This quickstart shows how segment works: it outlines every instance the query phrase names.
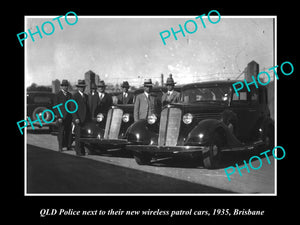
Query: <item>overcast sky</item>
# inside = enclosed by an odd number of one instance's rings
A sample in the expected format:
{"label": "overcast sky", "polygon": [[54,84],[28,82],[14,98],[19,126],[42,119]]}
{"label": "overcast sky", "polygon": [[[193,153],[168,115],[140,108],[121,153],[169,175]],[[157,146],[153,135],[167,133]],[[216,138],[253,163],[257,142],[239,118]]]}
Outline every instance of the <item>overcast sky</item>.
{"label": "overcast sky", "polygon": [[[58,24],[54,21],[55,29],[53,34],[48,36],[44,35],[41,40],[37,34],[33,43],[29,36],[25,43],[25,85],[28,86],[33,82],[39,85],[50,85],[52,80],[59,79],[67,79],[73,84],[79,79],[83,79],[85,71],[92,70],[108,83],[120,83],[124,80],[128,80],[130,84],[138,86],[143,83],[144,78],[152,78],[153,82],[160,81],[160,73],[164,74],[166,78],[171,72],[176,82],[180,84],[197,81],[233,78],[238,76],[250,61],[254,60],[260,64],[260,70],[266,70],[273,66],[274,47],[273,42],[273,18],[268,18],[222,17],[219,23],[213,24],[204,18],[206,28],[202,27],[200,20],[196,20],[199,29],[193,34],[189,34],[184,37],[178,32],[178,41],[171,37],[167,40],[164,46],[159,33],[172,27],[178,31],[178,24],[184,25],[186,20],[195,18],[196,16],[169,18],[164,17],[158,18],[115,18],[91,17],[79,16],[78,21],[75,25],[71,26],[66,23],[63,16],[61,21],[64,30],[60,29]],[[57,16],[40,18],[34,16],[25,17],[25,30],[30,29],[35,33],[37,24],[40,28],[45,21],[51,20]],[[50,28],[46,25],[45,29]]]}

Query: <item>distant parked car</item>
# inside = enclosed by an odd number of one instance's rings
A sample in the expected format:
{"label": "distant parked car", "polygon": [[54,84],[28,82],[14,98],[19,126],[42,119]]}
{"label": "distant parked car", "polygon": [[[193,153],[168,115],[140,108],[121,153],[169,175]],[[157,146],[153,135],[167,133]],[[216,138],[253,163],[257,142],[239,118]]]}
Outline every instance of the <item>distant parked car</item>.
{"label": "distant parked car", "polygon": [[[90,152],[104,152],[112,150],[120,149],[124,149],[128,142],[126,138],[126,132],[129,127],[134,121],[133,114],[134,104],[114,104],[109,110],[107,114],[99,113],[95,120],[87,122],[82,128],[80,141],[84,143],[86,149]],[[153,87],[152,91],[152,95],[156,95],[160,103],[163,92],[167,91],[166,87]],[[139,89],[134,92],[134,96],[135,96],[143,92],[143,89]],[[176,90],[180,90],[179,86]]]}
{"label": "distant parked car", "polygon": [[271,147],[274,143],[274,122],[270,117],[266,87],[260,85],[258,89],[252,87],[250,92],[245,88],[237,96],[232,87],[233,81],[210,81],[212,82],[195,83],[184,85],[181,91],[182,103],[170,104],[163,108],[160,116],[160,120],[154,121],[141,120],[132,124],[127,131],[127,139],[130,144],[125,147],[130,150],[134,156],[137,163],[141,165],[150,164],[152,159],[156,159],[177,156],[188,155],[196,160],[202,159],[202,162],[205,168],[219,168],[223,151],[237,151],[251,149],[260,146]]}
{"label": "distant parked car", "polygon": [[[32,91],[28,92],[27,93],[27,116],[33,121],[37,120],[37,118],[36,114],[38,114],[40,118],[42,113],[45,109],[52,109],[54,102],[55,94],[50,92]],[[49,121],[53,120],[52,119],[52,114],[49,112],[45,112],[44,115],[44,120]],[[41,121],[43,126],[48,126],[51,131],[53,124],[54,123],[46,123],[41,119]],[[34,123],[34,125],[40,128],[41,128],[40,124],[38,121]]]}

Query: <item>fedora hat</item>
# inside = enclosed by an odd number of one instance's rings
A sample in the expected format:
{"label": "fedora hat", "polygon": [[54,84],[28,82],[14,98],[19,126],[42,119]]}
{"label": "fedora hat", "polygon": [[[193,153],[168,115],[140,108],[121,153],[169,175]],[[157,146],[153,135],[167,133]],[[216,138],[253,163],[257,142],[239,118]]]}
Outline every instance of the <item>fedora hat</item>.
{"label": "fedora hat", "polygon": [[85,81],[86,80],[78,80],[78,84],[77,82],[76,87],[85,87],[86,86]]}
{"label": "fedora hat", "polygon": [[61,86],[68,86],[69,84],[68,80],[62,80]]}
{"label": "fedora hat", "polygon": [[144,86],[153,86],[152,80],[150,79],[145,79],[144,82]]}
{"label": "fedora hat", "polygon": [[176,81],[175,83],[173,77],[172,79],[172,74],[170,74],[169,77],[168,77],[166,82],[165,85],[175,85],[176,83]]}
{"label": "fedora hat", "polygon": [[101,87],[105,87],[106,86],[104,81],[102,80],[98,82],[100,83],[96,86]]}
{"label": "fedora hat", "polygon": [[130,87],[128,81],[123,81],[123,83],[121,85],[122,88],[125,87],[129,88]]}

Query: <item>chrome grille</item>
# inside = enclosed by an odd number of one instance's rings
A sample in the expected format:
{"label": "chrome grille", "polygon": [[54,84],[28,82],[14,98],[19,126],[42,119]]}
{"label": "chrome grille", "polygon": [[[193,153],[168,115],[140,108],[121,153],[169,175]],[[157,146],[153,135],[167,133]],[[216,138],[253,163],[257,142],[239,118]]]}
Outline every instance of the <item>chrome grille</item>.
{"label": "chrome grille", "polygon": [[181,122],[181,115],[182,113],[180,109],[176,108],[165,108],[161,113],[160,126],[159,131],[159,135],[158,144],[161,146],[176,146],[179,134]]}
{"label": "chrome grille", "polygon": [[104,139],[118,139],[119,134],[122,120],[123,113],[123,109],[113,108],[109,110],[107,114],[106,127],[105,125]]}

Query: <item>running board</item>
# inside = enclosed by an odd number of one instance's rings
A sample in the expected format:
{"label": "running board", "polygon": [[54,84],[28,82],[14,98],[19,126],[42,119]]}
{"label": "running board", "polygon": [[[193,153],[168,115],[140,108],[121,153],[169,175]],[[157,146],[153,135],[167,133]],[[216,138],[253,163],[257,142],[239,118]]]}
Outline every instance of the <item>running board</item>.
{"label": "running board", "polygon": [[252,143],[254,144],[250,145],[246,145],[238,147],[230,148],[226,149],[222,149],[222,151],[238,151],[249,150],[253,150],[258,147],[264,144],[262,140],[257,141]]}

